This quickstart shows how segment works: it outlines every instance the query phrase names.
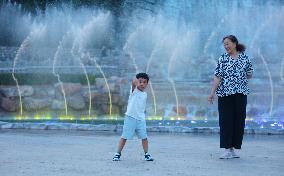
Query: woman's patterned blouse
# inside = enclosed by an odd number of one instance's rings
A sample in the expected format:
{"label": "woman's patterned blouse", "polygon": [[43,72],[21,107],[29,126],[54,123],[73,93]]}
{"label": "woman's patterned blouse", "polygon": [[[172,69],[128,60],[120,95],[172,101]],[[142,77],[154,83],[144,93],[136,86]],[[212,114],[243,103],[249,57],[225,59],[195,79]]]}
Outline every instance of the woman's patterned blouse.
{"label": "woman's patterned blouse", "polygon": [[251,61],[246,54],[242,52],[243,53],[240,53],[237,59],[233,59],[228,53],[222,54],[218,61],[215,71],[215,76],[216,76],[221,79],[220,85],[218,87],[216,91],[216,95],[220,97],[222,97],[227,96],[232,94],[241,93],[245,95],[249,94],[248,81],[247,77],[248,75],[252,75],[253,71],[253,69]]}

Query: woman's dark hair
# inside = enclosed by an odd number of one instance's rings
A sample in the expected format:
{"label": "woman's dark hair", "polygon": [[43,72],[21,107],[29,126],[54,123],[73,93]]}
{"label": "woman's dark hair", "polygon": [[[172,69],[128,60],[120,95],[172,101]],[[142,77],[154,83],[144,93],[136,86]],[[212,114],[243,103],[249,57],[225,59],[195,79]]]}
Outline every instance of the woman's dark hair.
{"label": "woman's dark hair", "polygon": [[149,76],[145,73],[138,73],[136,76],[137,79],[142,78],[147,80],[148,83],[149,81]]}
{"label": "woman's dark hair", "polygon": [[222,41],[223,43],[225,39],[229,39],[231,41],[236,44],[236,50],[240,52],[244,52],[246,48],[245,45],[239,43],[237,38],[233,35],[227,35],[229,36],[225,36]]}

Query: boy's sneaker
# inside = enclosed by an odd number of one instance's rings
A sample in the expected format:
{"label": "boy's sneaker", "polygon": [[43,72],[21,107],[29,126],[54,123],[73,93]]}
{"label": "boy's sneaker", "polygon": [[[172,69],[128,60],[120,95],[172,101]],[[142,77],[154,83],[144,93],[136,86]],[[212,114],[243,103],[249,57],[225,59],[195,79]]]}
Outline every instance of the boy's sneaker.
{"label": "boy's sneaker", "polygon": [[146,153],[145,152],[144,158],[145,156],[145,161],[154,161],[154,160],[151,156],[150,154]]}
{"label": "boy's sneaker", "polygon": [[231,152],[229,151],[224,151],[226,152],[222,154],[219,158],[220,159],[232,159],[233,157]]}
{"label": "boy's sneaker", "polygon": [[233,158],[239,158],[241,157],[237,155],[234,151],[233,149],[231,152],[232,159]]}
{"label": "boy's sneaker", "polygon": [[113,157],[113,161],[120,161],[121,154],[119,153],[115,153],[115,156]]}

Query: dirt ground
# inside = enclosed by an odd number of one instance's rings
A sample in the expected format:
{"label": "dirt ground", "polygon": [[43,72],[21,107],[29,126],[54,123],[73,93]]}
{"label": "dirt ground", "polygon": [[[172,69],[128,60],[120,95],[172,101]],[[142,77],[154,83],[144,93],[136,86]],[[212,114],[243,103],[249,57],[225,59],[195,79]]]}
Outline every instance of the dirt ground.
{"label": "dirt ground", "polygon": [[153,133],[149,135],[149,151],[156,160],[152,162],[147,162],[143,160],[143,153],[140,140],[136,139],[127,142],[126,146],[122,154],[122,160],[118,162],[113,162],[112,158],[116,149],[120,134],[107,132],[108,133],[98,133],[93,131],[41,130],[0,130],[0,176],[90,176],[111,176],[115,175],[132,176],[169,176],[174,175],[187,176],[219,176],[223,175],[238,176],[280,176],[284,175],[284,136],[262,135],[246,135],[244,139],[243,149],[238,152],[241,157],[240,159],[221,160],[217,158],[224,151],[219,148],[219,135]]}

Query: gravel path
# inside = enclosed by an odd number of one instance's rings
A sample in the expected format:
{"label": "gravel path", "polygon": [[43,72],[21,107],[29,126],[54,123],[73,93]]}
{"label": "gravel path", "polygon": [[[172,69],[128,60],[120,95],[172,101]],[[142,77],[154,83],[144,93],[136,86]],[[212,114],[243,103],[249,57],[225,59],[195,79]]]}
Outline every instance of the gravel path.
{"label": "gravel path", "polygon": [[219,176],[223,175],[238,176],[279,176],[284,175],[284,136],[280,135],[246,135],[244,140],[243,149],[239,152],[241,159],[221,160],[218,157],[222,151],[219,147],[219,139],[218,135],[191,134],[180,134],[158,133],[149,134],[150,148],[150,152],[156,160],[153,162],[147,162],[143,160],[143,154],[140,140],[136,139],[127,142],[126,146],[123,152],[122,161],[118,162],[114,162],[111,160],[115,151],[120,134],[114,133],[100,133],[92,131],[44,130],[0,130],[0,176],[89,176],[111,176],[115,175],[126,176],[145,176],[149,175],[154,176],[186,175],[199,176]]}

